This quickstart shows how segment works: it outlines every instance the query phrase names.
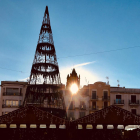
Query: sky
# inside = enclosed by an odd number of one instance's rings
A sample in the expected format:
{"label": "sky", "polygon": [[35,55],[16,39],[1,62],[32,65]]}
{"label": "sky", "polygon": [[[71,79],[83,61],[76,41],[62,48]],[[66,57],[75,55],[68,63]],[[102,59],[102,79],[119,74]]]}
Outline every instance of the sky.
{"label": "sky", "polygon": [[22,1],[16,0],[0,0],[0,81],[13,81],[25,79],[30,76],[31,67],[33,61],[43,17],[45,11],[45,7],[48,6],[49,10],[50,19],[56,53],[58,61],[62,84],[66,84],[66,80],[67,74],[71,73],[73,67],[76,69],[78,76],[80,73],[81,79],[81,85],[93,84],[95,82],[100,81],[107,82],[106,77],[109,77],[109,82],[111,86],[117,86],[117,79],[121,87],[132,88],[140,88],[140,32],[140,0],[65,0],[26,0]]}

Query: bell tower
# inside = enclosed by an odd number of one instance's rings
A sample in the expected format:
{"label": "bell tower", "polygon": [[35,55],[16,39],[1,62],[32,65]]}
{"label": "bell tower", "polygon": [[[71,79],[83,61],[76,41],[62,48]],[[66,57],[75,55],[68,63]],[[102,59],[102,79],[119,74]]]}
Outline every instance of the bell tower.
{"label": "bell tower", "polygon": [[66,88],[69,89],[72,84],[76,84],[78,87],[79,89],[80,87],[80,74],[78,78],[78,76],[74,67],[71,74],[70,72],[70,76],[68,73],[67,77]]}

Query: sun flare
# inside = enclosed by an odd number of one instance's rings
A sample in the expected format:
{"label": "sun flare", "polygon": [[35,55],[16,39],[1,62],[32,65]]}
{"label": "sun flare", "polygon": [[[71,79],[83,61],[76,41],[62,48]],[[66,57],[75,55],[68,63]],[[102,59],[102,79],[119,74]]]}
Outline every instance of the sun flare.
{"label": "sun flare", "polygon": [[70,92],[71,90],[72,94],[76,94],[77,90],[78,92],[78,88],[77,84],[72,84],[70,88]]}

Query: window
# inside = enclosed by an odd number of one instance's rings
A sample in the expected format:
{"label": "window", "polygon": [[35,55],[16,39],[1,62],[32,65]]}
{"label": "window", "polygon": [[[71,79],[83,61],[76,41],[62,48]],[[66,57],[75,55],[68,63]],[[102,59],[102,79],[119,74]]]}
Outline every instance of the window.
{"label": "window", "polygon": [[131,101],[132,103],[136,103],[136,95],[131,95]]}
{"label": "window", "polygon": [[108,102],[104,102],[104,107],[107,107],[108,106]]}
{"label": "window", "polygon": [[69,108],[69,109],[73,109],[74,107],[74,101],[71,101]]}
{"label": "window", "polygon": [[85,109],[86,108],[85,103],[84,101],[80,101],[80,109]]}
{"label": "window", "polygon": [[108,91],[104,91],[104,99],[107,99],[108,97]]}
{"label": "window", "polygon": [[18,101],[12,101],[12,105],[14,106],[18,106]]}
{"label": "window", "polygon": [[84,105],[84,101],[80,101],[80,105]]}
{"label": "window", "polygon": [[6,100],[6,106],[8,106],[12,105],[11,101],[10,100]]}
{"label": "window", "polygon": [[136,115],[136,109],[131,109],[131,112]]}
{"label": "window", "polygon": [[70,112],[69,115],[69,117],[74,117],[74,112]]}
{"label": "window", "polygon": [[96,102],[92,102],[92,109],[96,109]]}
{"label": "window", "polygon": [[96,91],[92,91],[92,99],[96,99]]}
{"label": "window", "polygon": [[22,92],[22,88],[20,88],[20,95]]}
{"label": "window", "polygon": [[79,116],[80,118],[85,116],[85,112],[79,112]]}
{"label": "window", "polygon": [[69,112],[69,118],[70,120],[74,120],[74,112]]}
{"label": "window", "polygon": [[121,95],[116,95],[116,103],[121,103]]}
{"label": "window", "polygon": [[18,93],[19,93],[19,89],[17,88],[6,88],[6,94],[8,95],[12,95]]}
{"label": "window", "polygon": [[7,100],[6,101],[6,106],[18,106],[19,105],[19,101]]}
{"label": "window", "polygon": [[19,105],[21,105],[21,99],[19,102]]}

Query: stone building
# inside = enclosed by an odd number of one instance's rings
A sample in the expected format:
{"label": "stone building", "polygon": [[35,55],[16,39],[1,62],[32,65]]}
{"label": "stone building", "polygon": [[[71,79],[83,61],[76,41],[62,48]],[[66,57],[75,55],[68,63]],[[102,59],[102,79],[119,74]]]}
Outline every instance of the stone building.
{"label": "stone building", "polygon": [[80,74],[78,77],[78,74],[77,74],[75,69],[73,69],[71,73],[70,72],[70,76],[68,73],[66,85],[66,89],[63,91],[64,95],[66,110],[68,119],[70,120],[74,120],[79,118],[82,117],[83,117],[89,114],[88,109],[89,111],[89,98],[88,94],[85,93],[89,91],[86,89],[85,91],[83,88],[78,90],[79,91],[75,94],[73,94],[70,90],[70,86],[71,88],[72,84],[76,84],[79,89],[80,85]]}
{"label": "stone building", "polygon": [[109,85],[104,82],[95,82],[94,84],[90,84],[86,86],[82,87],[88,89],[89,93],[88,91],[89,99],[89,114],[92,113],[94,113],[96,111],[104,108],[110,106],[110,85]]}
{"label": "stone building", "polygon": [[112,105],[116,105],[131,112],[135,114],[140,115],[140,89],[129,88],[121,87],[110,87],[110,96],[111,96],[110,100],[110,104]]}
{"label": "stone building", "polygon": [[28,84],[27,82],[11,81],[1,81],[1,89],[0,104],[0,116],[6,114],[15,110],[19,108],[22,104],[24,100],[27,86]]}
{"label": "stone building", "polygon": [[89,114],[89,97],[88,95],[84,95],[81,93],[86,92],[82,89],[80,89],[76,94],[72,95],[69,90],[65,90],[65,94],[64,96],[66,108],[67,116],[69,120],[74,120],[85,116]]}
{"label": "stone building", "polygon": [[[102,82],[97,82],[83,86],[84,87],[80,89],[80,75],[78,76],[75,69],[73,69],[71,74],[67,76],[67,81],[66,86],[64,85],[61,86],[63,92],[66,110],[68,119],[70,120],[74,120],[85,116],[95,112],[104,108],[111,105],[115,105],[127,110],[137,115],[140,115],[140,89],[129,88],[121,87],[111,87],[108,83]],[[28,84],[27,82],[11,81],[2,81],[1,84],[0,108],[0,115],[2,115],[7,114],[7,113],[17,109],[21,106],[24,100],[26,91]],[[72,94],[70,90],[70,86],[75,83],[77,85],[79,89],[77,93],[76,94]]]}
{"label": "stone building", "polygon": [[64,92],[65,103],[67,110],[67,114],[68,118],[73,120],[76,119],[83,117],[91,113],[93,113],[98,110],[102,109],[109,106],[110,104],[110,85],[105,83],[106,82],[95,82],[97,83],[87,85],[80,89],[79,90],[76,94],[73,95],[70,90],[70,85],[75,84],[79,87],[80,81],[80,75],[79,78],[75,70],[76,69],[73,69],[71,74],[67,76],[67,81],[66,88]]}

